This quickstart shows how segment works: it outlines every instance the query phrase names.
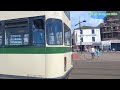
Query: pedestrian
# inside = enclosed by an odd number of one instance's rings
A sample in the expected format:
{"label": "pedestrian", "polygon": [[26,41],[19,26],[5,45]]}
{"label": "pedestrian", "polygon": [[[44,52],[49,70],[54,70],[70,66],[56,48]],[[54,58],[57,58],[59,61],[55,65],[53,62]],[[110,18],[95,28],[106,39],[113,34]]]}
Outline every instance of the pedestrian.
{"label": "pedestrian", "polygon": [[95,53],[97,57],[97,61],[99,59],[100,55],[100,50],[99,49],[95,49]]}
{"label": "pedestrian", "polygon": [[95,56],[95,49],[92,45],[91,50],[91,56],[93,60]]}
{"label": "pedestrian", "polygon": [[111,49],[109,47],[109,52],[111,52]]}
{"label": "pedestrian", "polygon": [[115,52],[115,48],[113,48],[112,51]]}

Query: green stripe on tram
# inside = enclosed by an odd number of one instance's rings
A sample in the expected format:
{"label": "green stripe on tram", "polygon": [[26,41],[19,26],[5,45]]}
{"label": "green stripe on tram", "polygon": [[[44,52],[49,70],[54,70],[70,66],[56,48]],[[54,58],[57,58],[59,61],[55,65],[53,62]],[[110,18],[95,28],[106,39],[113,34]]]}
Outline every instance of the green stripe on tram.
{"label": "green stripe on tram", "polygon": [[42,47],[38,48],[31,47],[33,48],[29,47],[27,48],[0,48],[0,54],[49,54],[62,53],[70,52],[73,50],[69,47],[47,47],[45,48],[43,47],[41,48]]}

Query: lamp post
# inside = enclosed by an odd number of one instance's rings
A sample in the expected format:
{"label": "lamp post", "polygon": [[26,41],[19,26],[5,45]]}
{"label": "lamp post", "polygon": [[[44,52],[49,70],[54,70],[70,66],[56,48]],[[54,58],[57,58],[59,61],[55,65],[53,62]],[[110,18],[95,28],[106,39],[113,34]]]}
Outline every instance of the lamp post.
{"label": "lamp post", "polygon": [[[81,32],[81,23],[86,22],[85,20],[81,22],[79,21],[80,22],[75,25],[76,27],[78,24]],[[82,46],[81,35],[80,36],[80,49],[82,55]],[[81,34],[81,33],[80,32],[80,34]]]}

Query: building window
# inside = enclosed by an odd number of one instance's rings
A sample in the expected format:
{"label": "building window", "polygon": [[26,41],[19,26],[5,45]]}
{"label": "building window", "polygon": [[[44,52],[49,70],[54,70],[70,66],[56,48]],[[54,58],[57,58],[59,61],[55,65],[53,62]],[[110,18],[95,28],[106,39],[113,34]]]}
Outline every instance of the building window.
{"label": "building window", "polygon": [[95,37],[92,37],[92,41],[94,42],[95,41]]}
{"label": "building window", "polygon": [[95,34],[94,29],[92,29],[92,34]]}
{"label": "building window", "polygon": [[83,30],[80,30],[80,34],[83,34]]}

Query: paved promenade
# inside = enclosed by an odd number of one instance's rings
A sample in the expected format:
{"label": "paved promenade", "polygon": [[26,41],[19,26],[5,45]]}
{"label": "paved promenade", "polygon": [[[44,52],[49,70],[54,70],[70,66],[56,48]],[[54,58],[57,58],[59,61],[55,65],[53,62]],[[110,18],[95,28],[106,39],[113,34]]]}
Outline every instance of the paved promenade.
{"label": "paved promenade", "polygon": [[[120,61],[120,52],[115,52],[117,53],[111,52],[107,53],[109,52],[103,52],[102,54],[101,52],[100,58],[99,56],[98,60],[96,56],[94,60],[107,61]],[[76,53],[80,55],[80,58],[78,59],[72,59],[75,60],[93,60],[91,58],[91,54],[88,52],[84,52],[81,54],[80,52]],[[73,53],[75,53],[74,51]]]}
{"label": "paved promenade", "polygon": [[90,54],[88,53],[84,53],[81,55],[80,53],[81,58],[78,60],[73,60],[74,68],[70,74],[69,79],[120,79],[120,54],[119,52],[117,53],[102,53],[99,59],[98,60],[96,59],[92,60]]}

